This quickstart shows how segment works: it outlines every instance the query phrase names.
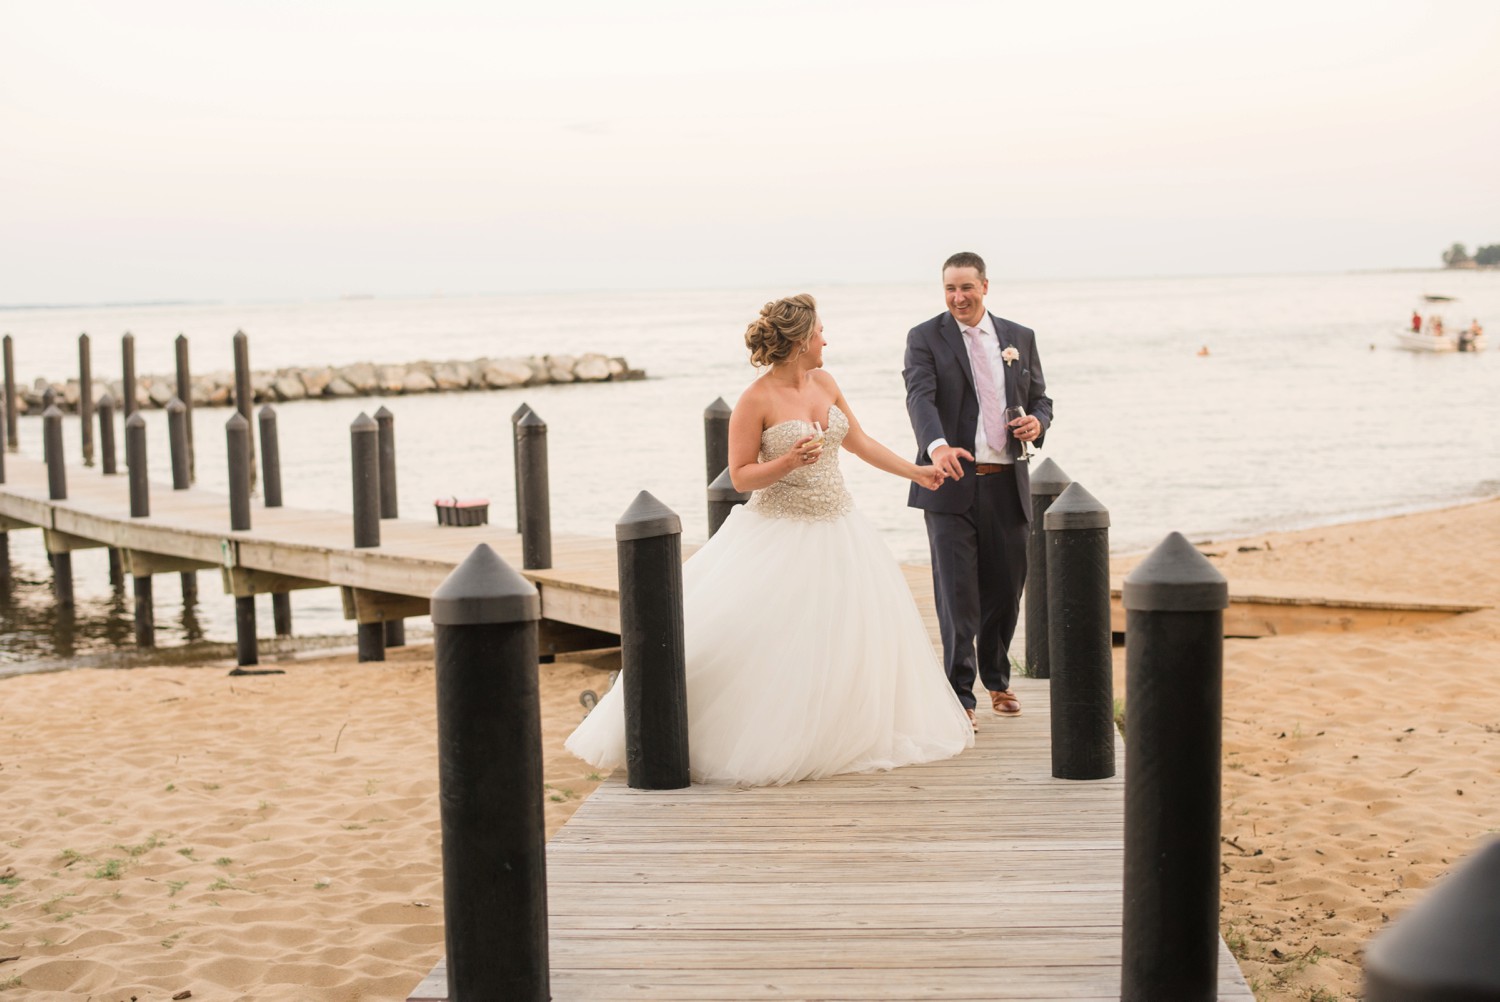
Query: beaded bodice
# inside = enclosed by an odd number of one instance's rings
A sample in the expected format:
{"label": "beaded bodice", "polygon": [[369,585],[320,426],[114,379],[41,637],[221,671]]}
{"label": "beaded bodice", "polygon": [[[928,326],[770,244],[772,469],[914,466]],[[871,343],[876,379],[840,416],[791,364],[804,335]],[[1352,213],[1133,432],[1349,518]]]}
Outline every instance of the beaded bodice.
{"label": "beaded bodice", "polygon": [[[840,446],[849,429],[848,420],[836,405],[830,405],[827,428],[822,452],[815,464],[794,469],[777,482],[753,493],[746,507],[764,516],[813,521],[838,519],[853,508],[852,498],[845,487],[839,464]],[[815,433],[812,423],[804,420],[793,420],[779,423],[763,430],[761,438],[760,462],[773,461],[789,451],[799,439]]]}

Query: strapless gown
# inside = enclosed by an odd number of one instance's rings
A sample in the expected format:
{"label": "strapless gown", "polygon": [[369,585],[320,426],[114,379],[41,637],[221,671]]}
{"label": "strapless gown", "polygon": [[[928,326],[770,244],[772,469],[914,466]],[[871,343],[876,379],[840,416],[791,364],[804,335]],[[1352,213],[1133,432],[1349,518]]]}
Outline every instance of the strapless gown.
{"label": "strapless gown", "polygon": [[[760,786],[896,767],[953,756],[973,744],[972,730],[935,653],[902,572],[876,531],[854,506],[839,469],[840,444],[849,428],[847,418],[834,406],[821,459],[754,494],[748,504],[735,508],[718,532],[683,565],[683,583],[690,764],[694,782]],[[565,742],[570,752],[602,769],[624,766],[625,754],[623,676]],[[791,420],[763,431],[761,460],[776,459],[813,430],[808,422]]]}

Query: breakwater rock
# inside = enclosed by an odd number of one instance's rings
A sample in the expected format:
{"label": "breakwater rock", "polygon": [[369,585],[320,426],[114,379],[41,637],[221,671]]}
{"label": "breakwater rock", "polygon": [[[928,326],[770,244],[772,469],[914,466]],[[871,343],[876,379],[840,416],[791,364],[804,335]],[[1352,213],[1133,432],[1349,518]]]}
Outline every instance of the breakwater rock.
{"label": "breakwater rock", "polygon": [[[497,390],[548,384],[604,382],[646,378],[644,371],[630,368],[624,358],[592,354],[434,362],[422,361],[405,364],[356,363],[343,366],[299,367],[253,372],[251,379],[255,403],[325,398],[347,398],[474,390]],[[80,397],[80,384],[77,378],[58,383],[38,377],[30,387],[17,386],[17,408],[20,413],[41,413],[44,392],[52,388],[59,408],[76,413]],[[193,406],[230,406],[233,400],[234,373],[218,371],[192,377]],[[176,394],[176,376],[150,375],[137,377],[136,402],[140,408],[163,408]],[[93,381],[93,399],[97,402],[106,391],[117,402],[124,398],[123,381]]]}

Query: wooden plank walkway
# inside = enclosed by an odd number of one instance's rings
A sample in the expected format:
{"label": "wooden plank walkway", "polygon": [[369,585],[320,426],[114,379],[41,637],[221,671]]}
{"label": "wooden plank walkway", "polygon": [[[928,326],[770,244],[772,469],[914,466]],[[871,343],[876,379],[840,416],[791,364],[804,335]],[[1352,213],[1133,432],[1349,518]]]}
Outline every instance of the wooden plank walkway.
{"label": "wooden plank walkway", "polygon": [[[558,1000],[945,999],[1107,1000],[1119,998],[1123,802],[1123,779],[1071,783],[1050,778],[1047,682],[1021,679],[1014,684],[1027,710],[1021,718],[1001,719],[984,712],[976,748],[954,759],[879,774],[846,776],[776,788],[750,789],[699,786],[672,792],[634,791],[614,776],[585,801],[548,847],[552,990]],[[1235,962],[1221,944],[1219,998],[1253,999]],[[446,973],[441,964],[410,996],[411,1002],[447,1000]]]}
{"label": "wooden plank walkway", "polygon": [[[1073,782],[1051,779],[1048,682],[1017,677],[1013,684],[1026,710],[1020,718],[1002,719],[982,710],[975,748],[953,759],[881,773],[845,776],[775,788],[742,789],[707,786],[664,792],[630,790],[616,773],[591,795],[547,846],[551,988],[556,1000],[1078,1000],[1119,999],[1123,858],[1123,741],[1115,740],[1119,775],[1106,781]],[[1236,962],[1220,941],[1219,999],[1254,1002]],[[936,620],[928,567],[903,567],[935,644]],[[409,1002],[448,1000],[446,970],[441,962],[409,997]]]}

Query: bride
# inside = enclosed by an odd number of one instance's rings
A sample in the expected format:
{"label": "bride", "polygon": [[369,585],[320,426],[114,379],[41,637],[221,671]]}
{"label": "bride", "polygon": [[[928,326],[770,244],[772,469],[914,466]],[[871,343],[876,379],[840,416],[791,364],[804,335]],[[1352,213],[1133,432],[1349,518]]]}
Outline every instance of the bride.
{"label": "bride", "polygon": [[[734,509],[717,533],[683,565],[683,578],[690,765],[694,782],[770,786],[842,773],[878,770],[949,757],[973,745],[972,725],[943,673],[901,570],[845,489],[838,459],[842,448],[878,468],[935,490],[943,473],[902,459],[863,431],[834,379],[821,370],[825,343],[813,296],[803,294],[768,303],[744,335],[754,366],[768,369],[742,393],[730,420],[729,470],[737,490],[754,492],[748,504]],[[571,753],[601,768],[621,767],[625,759],[623,686],[616,685],[565,742]]]}

